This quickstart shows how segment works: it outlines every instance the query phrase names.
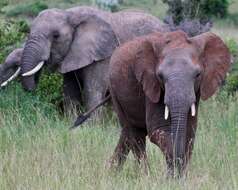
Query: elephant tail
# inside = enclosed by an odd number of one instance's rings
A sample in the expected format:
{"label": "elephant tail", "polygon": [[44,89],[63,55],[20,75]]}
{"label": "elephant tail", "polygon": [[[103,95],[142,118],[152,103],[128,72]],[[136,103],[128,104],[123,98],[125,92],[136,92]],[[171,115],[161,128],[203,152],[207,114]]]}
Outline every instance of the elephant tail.
{"label": "elephant tail", "polygon": [[78,116],[78,117],[74,124],[70,129],[70,130],[78,127],[86,121],[90,116],[93,112],[103,105],[111,99],[111,95],[109,94],[108,96],[104,98],[101,102],[90,109],[86,112]]}

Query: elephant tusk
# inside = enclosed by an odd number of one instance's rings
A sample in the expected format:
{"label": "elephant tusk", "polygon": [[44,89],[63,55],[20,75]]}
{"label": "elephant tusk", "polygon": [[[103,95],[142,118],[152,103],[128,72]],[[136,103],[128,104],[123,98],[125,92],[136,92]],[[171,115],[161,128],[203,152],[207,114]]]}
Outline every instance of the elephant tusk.
{"label": "elephant tusk", "polygon": [[23,76],[29,76],[33,75],[37,72],[43,67],[44,63],[43,61],[39,63],[35,68],[30,71],[29,71],[25,73],[21,75]]}
{"label": "elephant tusk", "polygon": [[169,115],[169,109],[167,105],[165,106],[165,110],[164,117],[165,115],[165,120],[167,120]]}
{"label": "elephant tusk", "polygon": [[191,115],[194,117],[196,114],[196,110],[195,103],[193,103],[191,107]]}
{"label": "elephant tusk", "polygon": [[13,80],[20,74],[20,70],[22,69],[18,68],[16,72],[7,80],[0,85],[1,87],[5,87],[9,82]]}

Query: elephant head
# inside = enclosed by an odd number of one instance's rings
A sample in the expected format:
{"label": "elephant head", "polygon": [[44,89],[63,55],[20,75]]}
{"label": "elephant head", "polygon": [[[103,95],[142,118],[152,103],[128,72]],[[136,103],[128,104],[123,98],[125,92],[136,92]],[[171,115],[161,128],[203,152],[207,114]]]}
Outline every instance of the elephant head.
{"label": "elephant head", "polygon": [[[214,34],[209,32],[190,38],[183,32],[177,31],[175,32],[165,33],[163,34],[159,33],[155,35],[156,37],[144,44],[146,50],[142,57],[140,54],[138,63],[138,67],[136,67],[136,78],[141,82],[145,94],[151,102],[158,103],[161,99],[165,109],[164,114],[164,120],[170,121],[171,129],[171,139],[172,151],[170,152],[173,156],[174,162],[180,173],[182,171],[186,161],[185,154],[186,133],[187,129],[187,122],[189,118],[197,116],[198,101],[199,101],[200,96],[204,101],[214,94],[224,79],[229,68],[231,60],[230,54],[228,49],[222,40]],[[154,142],[153,138],[155,139],[158,137],[152,137],[150,141]]]}
{"label": "elephant head", "polygon": [[[89,13],[82,8],[80,9],[71,9],[67,10],[53,9],[46,10],[40,13],[32,23],[31,30],[24,48],[22,59],[21,72],[23,77],[27,77],[35,75],[40,70],[44,64],[48,64],[49,67],[57,68],[62,73],[66,73],[74,70],[79,69],[92,63],[95,61],[101,60],[110,56],[117,45],[116,37],[110,25],[95,13]],[[32,85],[35,86],[36,84],[32,76],[28,82],[24,84],[26,88],[32,89]]]}

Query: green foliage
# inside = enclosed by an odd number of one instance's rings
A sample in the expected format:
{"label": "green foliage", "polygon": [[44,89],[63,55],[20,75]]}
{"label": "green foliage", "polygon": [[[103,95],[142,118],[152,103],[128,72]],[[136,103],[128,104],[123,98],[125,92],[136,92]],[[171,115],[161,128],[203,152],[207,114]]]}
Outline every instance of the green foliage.
{"label": "green foliage", "polygon": [[48,5],[45,3],[41,1],[34,1],[36,2],[32,2],[24,4],[17,4],[12,6],[8,6],[3,8],[2,11],[3,12],[8,16],[15,16],[22,15],[31,16],[35,16],[40,12],[48,8]]}
{"label": "green foliage", "polygon": [[212,17],[225,18],[228,14],[229,0],[172,0],[174,1],[168,0],[163,0],[164,3],[168,4],[169,8],[168,10],[168,14],[172,16],[174,21],[177,23],[185,19],[195,19],[206,20]]}
{"label": "green foliage", "polygon": [[0,63],[2,63],[7,55],[14,49],[19,46],[20,46],[20,44],[25,37],[26,36],[26,32],[30,29],[25,21],[18,21],[10,20],[8,21],[0,21]]}
{"label": "green foliage", "polygon": [[103,9],[110,10],[108,11],[114,12],[118,11],[119,4],[118,0],[95,0],[96,5]]}
{"label": "green foliage", "polygon": [[61,75],[56,73],[49,73],[45,69],[39,79],[39,83],[36,90],[36,94],[40,97],[40,99],[46,102],[48,102],[58,105],[62,102],[62,92],[63,80]]}
{"label": "green foliage", "polygon": [[7,1],[8,0],[1,0],[0,3],[0,9],[8,4]]}
{"label": "green foliage", "polygon": [[238,44],[234,39],[230,38],[225,41],[225,42],[229,49],[231,54],[232,54],[233,63],[230,71],[227,77],[226,78],[225,84],[222,88],[222,90],[219,95],[219,99],[220,98],[224,96],[234,95],[238,90]]}
{"label": "green foliage", "polygon": [[201,14],[204,14],[209,17],[214,16],[219,18],[223,18],[227,16],[228,14],[228,8],[230,3],[229,0],[202,0],[200,10],[201,8]]}
{"label": "green foliage", "polygon": [[225,40],[225,42],[229,49],[231,54],[235,57],[237,57],[238,55],[238,44],[235,39],[231,38],[229,38]]}
{"label": "green foliage", "polygon": [[226,91],[230,94],[232,94],[236,92],[237,90],[238,92],[238,74],[236,73],[237,74],[232,74],[228,76],[226,80],[226,84],[224,88],[225,88]]}

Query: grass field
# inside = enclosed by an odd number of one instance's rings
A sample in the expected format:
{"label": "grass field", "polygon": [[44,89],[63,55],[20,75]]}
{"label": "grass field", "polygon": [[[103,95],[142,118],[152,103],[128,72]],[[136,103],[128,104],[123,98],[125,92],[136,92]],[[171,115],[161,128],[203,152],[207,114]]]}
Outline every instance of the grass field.
{"label": "grass field", "polygon": [[1,175],[0,182],[0,189],[35,189],[39,190],[52,189],[166,189],[238,189],[238,164],[237,160],[238,156],[238,129],[237,125],[238,121],[238,96],[231,98],[226,98],[222,103],[214,98],[207,102],[203,102],[200,108],[199,115],[200,115],[199,124],[193,157],[188,169],[188,175],[186,179],[176,180],[167,180],[165,174],[165,161],[159,149],[154,145],[148,141],[147,151],[149,160],[150,168],[149,176],[142,174],[135,163],[132,155],[130,155],[122,171],[118,173],[105,169],[106,162],[112,154],[119,137],[119,128],[115,120],[108,121],[103,121],[99,123],[84,125],[83,128],[68,132],[68,129],[71,125],[72,118],[66,118],[56,112],[54,107],[43,103],[31,95],[24,92],[13,83],[7,90],[0,92],[0,171]]}
{"label": "grass field", "polygon": [[[33,94],[24,92],[18,84],[13,83],[8,87],[0,92],[0,190],[62,190],[88,189],[95,190],[131,189],[166,190],[195,190],[215,190],[219,189],[231,190],[238,189],[238,110],[238,94],[233,97],[222,96],[214,97],[206,102],[202,102],[199,111],[199,123],[193,157],[189,166],[187,177],[179,180],[167,179],[165,173],[165,161],[158,147],[147,141],[147,150],[150,168],[149,175],[145,175],[140,171],[131,153],[122,171],[116,173],[105,168],[106,162],[112,154],[119,137],[120,128],[115,117],[105,119],[100,122],[86,124],[83,128],[72,131],[68,130],[76,115],[67,117],[58,113],[54,105],[42,101]],[[167,8],[159,2],[155,7],[151,7],[152,0],[138,0],[137,4],[132,0],[128,0],[125,8],[132,8],[139,7],[147,10],[162,18]],[[222,19],[222,21],[216,21],[213,31],[225,38],[233,38],[238,40],[237,26]],[[63,0],[49,0],[49,6],[68,7],[80,3],[90,2],[72,0],[72,5]],[[232,14],[238,9],[238,3],[236,0],[231,9]],[[21,0],[9,0],[11,4],[29,2]]]}

